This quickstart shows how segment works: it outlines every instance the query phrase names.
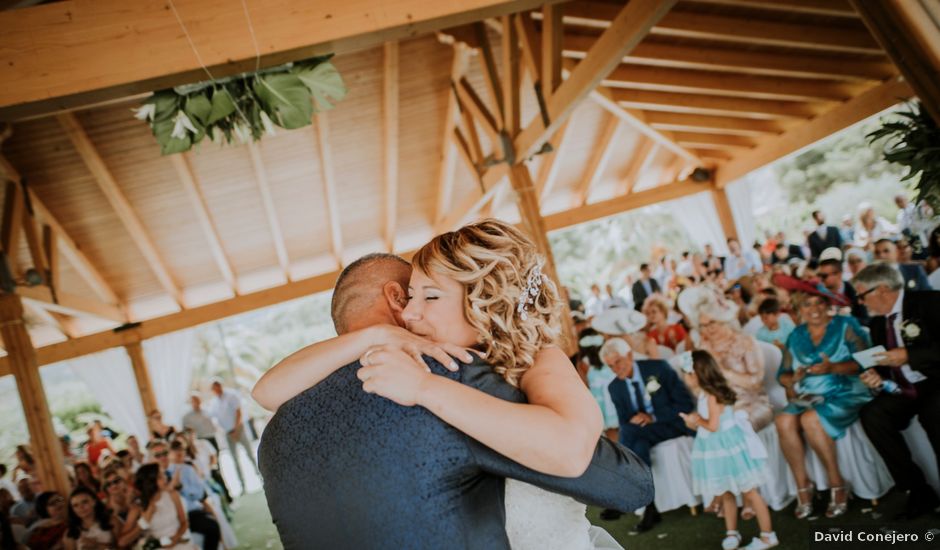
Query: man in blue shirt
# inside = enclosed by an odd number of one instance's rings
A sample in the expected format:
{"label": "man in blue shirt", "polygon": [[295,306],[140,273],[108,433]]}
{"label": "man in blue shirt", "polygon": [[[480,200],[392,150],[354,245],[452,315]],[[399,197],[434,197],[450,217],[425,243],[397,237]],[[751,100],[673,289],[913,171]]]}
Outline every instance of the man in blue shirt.
{"label": "man in blue shirt", "polygon": [[[203,536],[203,548],[217,550],[220,538],[220,529],[218,523],[206,509],[204,502],[207,495],[208,487],[205,482],[191,465],[185,462],[185,448],[180,441],[173,441],[169,448],[163,440],[154,440],[148,446],[152,458],[166,474],[172,488],[179,492],[187,511],[190,530]],[[172,464],[169,455],[171,451],[174,454]]]}

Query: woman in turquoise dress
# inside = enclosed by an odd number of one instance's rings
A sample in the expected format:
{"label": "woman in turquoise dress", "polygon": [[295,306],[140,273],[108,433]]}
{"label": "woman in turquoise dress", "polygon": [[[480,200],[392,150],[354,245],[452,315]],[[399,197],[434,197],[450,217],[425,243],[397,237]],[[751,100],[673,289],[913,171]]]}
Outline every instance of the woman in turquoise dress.
{"label": "woman in turquoise dress", "polygon": [[799,500],[795,513],[800,520],[812,514],[813,486],[808,477],[805,464],[805,449],[801,432],[823,463],[827,472],[831,495],[826,516],[832,518],[846,513],[848,493],[837,463],[835,443],[858,418],[861,407],[872,399],[872,394],[859,378],[860,366],[852,359],[852,353],[866,349],[871,345],[868,335],[853,317],[830,315],[830,297],[809,293],[796,293],[794,298],[802,323],[789,336],[777,379],[786,388],[790,403],[775,419],[782,449],[797,482]]}
{"label": "woman in turquoise dress", "polygon": [[579,366],[580,371],[585,373],[585,380],[602,413],[604,424],[605,435],[614,442],[619,440],[619,421],[616,410],[608,389],[609,384],[617,377],[613,371],[599,358],[599,351],[604,341],[604,336],[589,328],[582,332],[579,342],[579,362],[584,366]]}

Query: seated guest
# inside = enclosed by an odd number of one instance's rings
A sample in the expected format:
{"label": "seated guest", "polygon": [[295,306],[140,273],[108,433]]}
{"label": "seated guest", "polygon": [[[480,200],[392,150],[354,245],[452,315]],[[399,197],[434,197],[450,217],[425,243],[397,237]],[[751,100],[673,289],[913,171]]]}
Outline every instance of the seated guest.
{"label": "seated guest", "polygon": [[856,290],[849,281],[844,281],[842,263],[839,259],[827,259],[821,261],[817,272],[825,288],[832,293],[844,296],[850,303],[848,313],[855,318],[864,326],[868,326],[869,316],[867,311],[858,299]]}
{"label": "seated guest", "polygon": [[912,418],[916,415],[927,434],[935,455],[940,456],[940,291],[906,291],[900,273],[885,264],[876,264],[863,269],[854,279],[859,296],[873,315],[870,326],[873,344],[885,346],[887,352],[879,358],[882,366],[866,370],[862,377],[865,383],[879,392],[875,399],[866,405],[861,414],[863,426],[870,440],[884,460],[898,487],[910,493],[906,507],[898,519],[916,517],[937,507],[940,502],[912,457],[901,431],[908,427]]}
{"label": "seated guest", "polygon": [[755,431],[759,431],[772,422],[773,414],[768,395],[764,389],[764,361],[755,339],[741,331],[737,319],[737,306],[720,295],[715,289],[699,286],[684,290],[678,299],[679,306],[694,330],[698,331],[699,339],[695,347],[706,350],[714,356],[730,386],[736,393],[735,410],[743,410],[747,413]]}
{"label": "seated guest", "polygon": [[[190,529],[194,532],[202,534],[204,538],[204,549],[216,549],[220,539],[220,529],[218,523],[206,509],[203,504],[207,496],[207,487],[194,468],[186,463],[171,463],[169,455],[170,448],[165,442],[157,440],[149,445],[150,451],[155,461],[171,481],[170,488],[179,493],[183,500],[184,507],[186,511]],[[185,454],[178,442],[173,442],[177,445],[176,454]]]}
{"label": "seated guest", "polygon": [[110,513],[104,504],[98,499],[96,494],[84,486],[79,486],[71,493],[68,503],[68,529],[63,542],[66,550],[97,548],[116,548],[116,530],[112,524]]}
{"label": "seated guest", "polygon": [[647,317],[638,311],[621,308],[613,308],[606,311],[592,320],[591,328],[607,337],[620,337],[627,341],[635,355],[639,359],[661,359],[658,344],[644,330],[647,325]]}
{"label": "seated guest", "polygon": [[[195,550],[197,547],[189,541],[190,536],[185,508],[179,493],[172,489],[158,464],[144,464],[135,474],[135,485],[139,493],[141,505],[139,515],[132,513],[128,520],[138,524],[142,518],[147,537],[158,539],[169,538],[171,543],[160,547],[174,550]],[[212,546],[204,544],[205,549],[217,550],[218,539]]]}
{"label": "seated guest", "polygon": [[68,518],[65,498],[56,492],[50,492],[41,493],[36,499],[36,511],[39,519],[31,525],[25,536],[26,546],[32,550],[56,550],[63,547],[63,538],[68,528]]}
{"label": "seated guest", "polygon": [[[673,368],[663,360],[644,360],[636,361],[628,343],[620,338],[613,338],[604,343],[600,352],[601,358],[617,376],[609,385],[610,394],[616,408],[620,425],[619,432],[620,443],[635,452],[647,465],[651,465],[651,448],[658,443],[681,436],[694,434],[686,426],[679,413],[690,413],[694,408],[692,396]],[[662,519],[653,502],[646,507],[642,520],[636,527],[636,531],[642,532],[650,529]],[[604,519],[613,519],[609,513]]]}
{"label": "seated guest", "polygon": [[906,289],[910,291],[922,291],[931,289],[925,270],[921,265],[910,263],[899,263],[899,252],[896,244],[892,239],[882,238],[875,243],[874,252],[874,256],[875,260],[887,263],[899,271],[904,279]]}
{"label": "seated guest", "polygon": [[101,493],[101,486],[100,481],[96,478],[90,465],[84,462],[80,462],[75,465],[75,477],[76,485],[85,487],[97,494]]}
{"label": "seated guest", "polygon": [[15,504],[10,511],[10,518],[12,523],[21,525],[28,526],[37,519],[36,506],[36,481],[30,477],[24,477],[19,480],[17,486],[20,496],[20,501]]}
{"label": "seated guest", "polygon": [[166,424],[162,421],[162,413],[158,410],[153,410],[150,414],[148,420],[148,427],[151,431],[151,435],[155,439],[169,440],[175,432],[175,428]]}
{"label": "seated guest", "polygon": [[589,328],[581,332],[579,343],[579,368],[584,374],[584,378],[594,398],[602,412],[605,435],[610,439],[615,441],[619,439],[618,429],[619,425],[616,409],[610,396],[608,386],[615,376],[612,370],[600,359],[599,352],[605,338],[594,330]]}
{"label": "seated guest", "polygon": [[757,331],[755,337],[759,340],[776,346],[782,350],[785,348],[785,343],[790,334],[794,330],[795,325],[790,316],[782,312],[779,300],[773,297],[768,297],[763,299],[758,307],[758,314],[761,321],[761,326]]}
{"label": "seated guest", "polygon": [[928,274],[928,280],[931,284],[931,288],[940,290],[940,223],[929,233],[927,244],[927,256],[925,269]]}
{"label": "seated guest", "polygon": [[666,298],[657,294],[647,298],[643,306],[643,313],[646,317],[649,324],[647,334],[659,345],[665,346],[675,351],[678,345],[686,339],[687,333],[680,323],[669,324],[669,318],[670,308]]}
{"label": "seated guest", "polygon": [[852,358],[852,353],[870,347],[867,334],[854,318],[846,316],[830,316],[831,296],[807,284],[804,291],[793,293],[801,323],[788,337],[783,363],[778,372],[778,380],[786,389],[790,402],[776,419],[781,448],[797,483],[799,501],[794,513],[800,520],[812,514],[813,488],[806,470],[803,436],[825,465],[831,493],[825,517],[834,518],[847,512],[848,491],[838,467],[835,443],[858,418],[861,407],[871,399],[871,394],[858,377],[859,366]]}
{"label": "seated guest", "polygon": [[848,270],[843,279],[850,279],[868,264],[869,258],[868,254],[863,250],[859,248],[850,248],[845,253],[845,265],[847,266]]}

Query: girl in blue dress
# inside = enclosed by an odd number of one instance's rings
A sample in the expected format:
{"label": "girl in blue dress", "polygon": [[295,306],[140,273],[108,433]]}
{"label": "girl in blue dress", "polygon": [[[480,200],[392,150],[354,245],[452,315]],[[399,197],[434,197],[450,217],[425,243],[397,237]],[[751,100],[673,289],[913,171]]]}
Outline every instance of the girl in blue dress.
{"label": "girl in blue dress", "polygon": [[727,535],[722,542],[722,549],[729,550],[740,548],[741,536],[737,528],[737,505],[735,495],[740,494],[747,505],[754,510],[761,532],[745,548],[749,550],[763,550],[779,544],[771,523],[769,510],[757,488],[765,480],[767,452],[753,429],[745,411],[735,412],[733,406],[736,399],[735,393],[729,386],[713,356],[705,350],[696,350],[682,358],[687,384],[699,393],[697,413],[680,413],[688,428],[697,430],[691,455],[692,467],[693,491],[708,500],[717,496],[721,498]]}

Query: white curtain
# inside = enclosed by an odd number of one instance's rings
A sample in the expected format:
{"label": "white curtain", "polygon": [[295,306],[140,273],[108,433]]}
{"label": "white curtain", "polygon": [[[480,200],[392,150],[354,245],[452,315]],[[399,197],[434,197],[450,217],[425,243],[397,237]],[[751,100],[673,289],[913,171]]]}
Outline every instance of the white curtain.
{"label": "white curtain", "polygon": [[192,350],[195,343],[195,332],[190,330],[171,333],[157,338],[143,340],[143,349],[156,399],[161,411],[163,422],[173,426],[180,426],[182,418],[187,409],[192,378],[192,367],[191,362]]}
{"label": "white curtain", "polygon": [[103,410],[115,421],[115,428],[136,435],[142,441],[146,441],[149,431],[138,388],[129,358],[124,348],[120,347],[91,355],[80,357],[67,362],[71,370],[84,381],[95,397],[101,403]]}
{"label": "white curtain", "polygon": [[726,241],[719,217],[710,193],[708,191],[668,201],[665,206],[683,226],[699,249],[703,248],[705,244],[711,244],[717,254],[724,255],[728,253]]}
{"label": "white curtain", "polygon": [[725,189],[734,219],[736,229],[740,242],[746,247],[752,246],[757,237],[757,232],[751,199],[752,178],[747,177],[728,185]]}

